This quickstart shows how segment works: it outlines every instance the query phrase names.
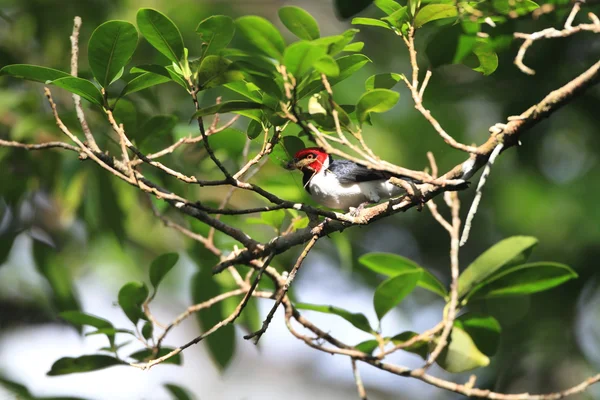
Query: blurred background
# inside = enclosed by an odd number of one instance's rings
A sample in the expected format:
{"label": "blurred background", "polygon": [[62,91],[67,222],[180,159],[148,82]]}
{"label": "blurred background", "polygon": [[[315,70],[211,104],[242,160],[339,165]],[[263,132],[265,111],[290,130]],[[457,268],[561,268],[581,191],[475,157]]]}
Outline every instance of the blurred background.
{"label": "blurred background", "polygon": [[[56,317],[60,310],[81,309],[126,328],[128,321],[116,303],[119,288],[130,280],[147,280],[147,268],[154,257],[168,251],[178,251],[181,260],[164,282],[152,308],[159,321],[168,322],[193,303],[189,284],[196,271],[208,271],[215,261],[185,237],[165,227],[153,214],[147,198],[90,163],[80,162],[75,154],[54,150],[35,152],[0,147],[0,399],[15,399],[14,389],[23,384],[34,398],[69,396],[88,399],[170,399],[165,383],[183,386],[198,399],[345,399],[357,397],[349,359],[313,351],[290,335],[279,312],[258,347],[241,337],[270,310],[271,301],[257,302],[252,309],[257,313],[231,330],[229,339],[216,334],[211,345],[221,350],[211,353],[203,342],[183,352],[184,366],[162,365],[146,371],[125,367],[59,377],[45,376],[55,359],[89,354],[106,345],[105,338],[85,337]],[[488,183],[468,244],[460,251],[462,268],[495,242],[513,235],[533,235],[541,241],[530,259],[562,262],[576,269],[580,278],[548,292],[525,297],[488,301],[478,307],[498,319],[503,329],[500,349],[489,367],[476,371],[480,387],[509,392],[550,392],[576,384],[600,369],[600,297],[597,268],[600,257],[600,129],[600,89],[596,86],[524,135],[522,145],[501,154]],[[564,23],[564,12],[533,19],[520,17],[487,32],[505,42],[498,70],[488,78],[462,65],[445,65],[435,68],[424,102],[451,135],[463,143],[483,143],[488,135],[488,127],[528,108],[596,62],[600,53],[600,39],[589,33],[535,43],[525,61],[538,74],[526,76],[511,63],[520,43],[508,40],[513,31],[531,32]],[[207,0],[191,2],[183,0],[0,0],[0,65],[30,63],[69,71],[72,17],[82,16],[80,76],[88,77],[86,42],[97,25],[112,18],[134,22],[139,7],[155,7],[178,24],[192,55],[201,48],[194,30],[199,22],[212,14],[261,15],[277,25],[290,43],[295,40],[278,21],[277,9],[285,4],[302,6],[318,20],[322,36],[338,34],[353,26],[337,18],[332,1]],[[385,251],[403,255],[428,268],[445,283],[449,282],[449,240],[426,209],[419,213],[414,209],[365,227],[354,228],[320,241],[303,266],[292,290],[296,299],[305,302],[334,305],[365,314],[375,323],[371,297],[379,279],[355,261],[366,252]],[[364,137],[381,158],[417,170],[427,166],[426,151],[433,151],[443,172],[465,159],[465,155],[445,145],[427,122],[414,110],[408,91],[398,84],[401,100],[391,112],[373,115],[373,126],[365,128]],[[0,138],[30,143],[64,139],[56,127],[39,84],[0,77]],[[168,84],[140,92],[121,102],[116,113],[134,138],[153,129],[151,117],[173,113],[179,116],[165,135],[148,144],[151,148],[197,132],[188,122],[194,106],[179,86]],[[369,75],[385,72],[408,73],[406,51],[400,39],[388,31],[363,26],[356,39],[365,42],[364,52],[373,62],[334,89],[341,104],[356,102]],[[418,381],[399,377],[359,365],[370,399],[434,399],[459,398]],[[419,288],[382,322],[384,331],[425,330],[440,321],[443,303]],[[301,176],[280,168],[281,160],[274,156],[252,180],[282,197],[310,202],[302,187]],[[247,120],[240,118],[235,128],[214,136],[213,146],[230,167],[240,164]],[[424,29],[418,39],[422,65],[437,64],[457,36]],[[164,162],[208,179],[219,175],[200,148],[191,147]],[[305,312],[317,325],[350,344],[369,338],[334,316]],[[156,175],[155,179],[188,196],[216,205],[228,189],[196,190]],[[166,345],[177,346],[200,334],[197,322],[190,318],[167,338]],[[74,132],[80,132],[69,94],[54,88],[61,115]],[[88,119],[99,142],[107,143],[111,130],[99,111],[89,108]],[[132,63],[165,62],[142,38]],[[257,240],[268,240],[274,233],[269,227],[247,224],[246,228]],[[204,106],[214,104],[216,97],[237,98],[225,89],[213,89],[200,100]],[[263,203],[252,195],[235,193],[231,207]],[[298,248],[276,259],[276,268],[290,269]],[[421,360],[409,353],[392,357],[391,361],[417,367]],[[466,215],[474,190],[461,192],[462,216]],[[432,373],[464,383],[470,374],[452,376],[434,366]],[[599,386],[576,398],[600,398]],[[208,276],[208,285],[219,289],[227,283]],[[382,16],[373,6],[363,12],[362,16]],[[217,244],[226,248],[231,242],[217,234]],[[171,211],[161,209],[182,223],[190,223]],[[207,228],[191,223],[192,229],[205,234]]]}

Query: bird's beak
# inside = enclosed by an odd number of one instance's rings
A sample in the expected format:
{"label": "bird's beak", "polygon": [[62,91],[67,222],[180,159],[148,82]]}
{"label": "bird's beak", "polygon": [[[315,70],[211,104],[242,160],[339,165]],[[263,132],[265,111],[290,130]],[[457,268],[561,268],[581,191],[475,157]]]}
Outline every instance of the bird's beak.
{"label": "bird's beak", "polygon": [[288,170],[293,170],[298,168],[297,163],[298,165],[299,160],[298,160],[295,158],[291,160],[284,165],[284,168]]}
{"label": "bird's beak", "polygon": [[294,159],[288,162],[285,166],[286,169],[291,170],[298,169],[300,170],[305,167],[311,164],[316,160],[312,159],[298,159],[294,158]]}

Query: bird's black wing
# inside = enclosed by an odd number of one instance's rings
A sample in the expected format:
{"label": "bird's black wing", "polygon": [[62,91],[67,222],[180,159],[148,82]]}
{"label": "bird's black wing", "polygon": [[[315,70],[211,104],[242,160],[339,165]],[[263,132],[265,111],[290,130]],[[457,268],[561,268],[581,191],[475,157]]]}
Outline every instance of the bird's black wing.
{"label": "bird's black wing", "polygon": [[332,173],[334,173],[342,184],[360,182],[379,180],[386,180],[393,176],[392,174],[385,172],[376,170],[360,165],[348,160],[334,160],[329,166],[327,170]]}

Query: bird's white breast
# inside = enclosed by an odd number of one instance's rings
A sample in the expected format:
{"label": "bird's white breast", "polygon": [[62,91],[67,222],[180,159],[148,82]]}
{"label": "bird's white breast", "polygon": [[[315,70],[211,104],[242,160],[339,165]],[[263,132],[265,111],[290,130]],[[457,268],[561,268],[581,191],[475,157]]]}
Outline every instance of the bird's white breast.
{"label": "bird's white breast", "polygon": [[310,179],[308,186],[310,190],[311,195],[315,201],[327,207],[346,210],[352,207],[357,207],[364,203],[376,203],[381,200],[396,196],[402,193],[402,189],[393,185],[386,180],[378,180],[362,182],[341,184],[336,175],[329,171],[322,169]]}

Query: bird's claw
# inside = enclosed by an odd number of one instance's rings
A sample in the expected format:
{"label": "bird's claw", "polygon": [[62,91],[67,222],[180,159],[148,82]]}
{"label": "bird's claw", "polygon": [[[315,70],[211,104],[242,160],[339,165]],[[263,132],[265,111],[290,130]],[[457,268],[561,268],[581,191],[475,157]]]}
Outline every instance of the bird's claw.
{"label": "bird's claw", "polygon": [[411,191],[407,191],[407,195],[409,198],[411,202],[417,203],[417,211],[422,211],[425,200],[424,196],[422,192],[412,181],[408,181],[412,189]]}
{"label": "bird's claw", "polygon": [[349,210],[349,215],[354,218],[358,217],[368,203],[364,202],[366,203],[362,203],[357,207],[350,207]]}

